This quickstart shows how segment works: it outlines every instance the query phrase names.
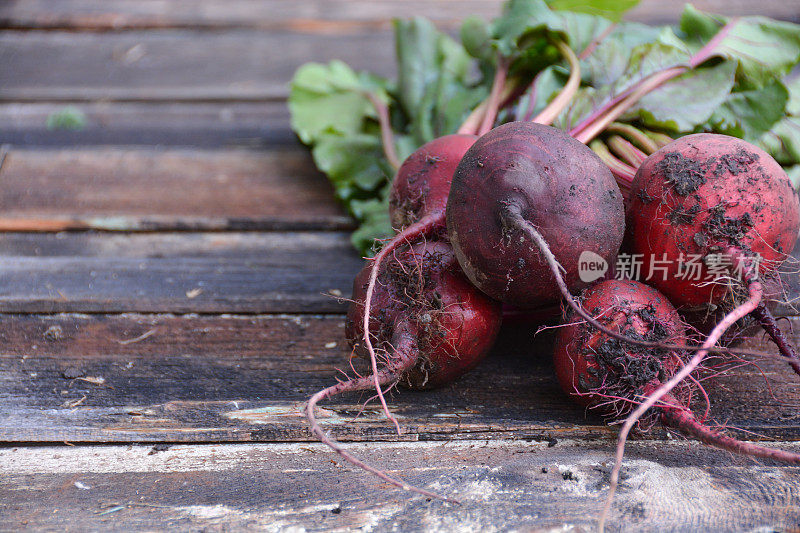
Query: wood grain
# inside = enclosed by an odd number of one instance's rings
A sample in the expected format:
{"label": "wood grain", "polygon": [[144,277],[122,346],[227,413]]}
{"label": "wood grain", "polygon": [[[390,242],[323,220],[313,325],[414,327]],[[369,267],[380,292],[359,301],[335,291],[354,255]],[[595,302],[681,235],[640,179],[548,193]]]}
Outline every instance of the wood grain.
{"label": "wood grain", "polygon": [[31,29],[75,29],[99,31],[138,29],[191,28],[218,29],[253,28],[275,30],[291,29],[307,32],[325,32],[338,31],[356,26],[390,28],[392,18],[420,16],[429,18],[446,27],[455,27],[466,15],[473,14],[489,19],[499,14],[502,0],[405,0],[401,2],[359,0],[316,0],[299,2],[295,0],[264,0],[257,2],[238,0],[223,2],[219,0],[184,0],[180,2],[145,3],[128,0],[110,0],[100,4],[79,0],[62,0],[55,2],[33,0],[0,7],[0,27]]}
{"label": "wood grain", "polygon": [[[126,314],[122,315],[7,315],[0,317],[3,354],[0,358],[0,442],[160,442],[313,441],[299,407],[314,392],[334,382],[338,368],[349,369],[341,316],[187,316]],[[400,438],[373,404],[356,417],[369,394],[351,394],[321,406],[320,421],[342,440],[457,440],[475,438],[548,440],[570,438],[613,440],[617,431],[581,409],[560,392],[551,364],[551,337],[545,334],[532,342],[532,326],[505,327],[499,344],[478,369],[441,390],[422,392],[401,391],[391,396],[390,405],[405,431]],[[748,438],[797,440],[798,379],[782,362],[769,360],[741,368],[705,383],[713,402],[712,419],[731,427],[746,429]],[[769,343],[754,339],[751,349],[775,351]],[[664,436],[663,430],[653,430],[650,436]]]}
{"label": "wood grain", "polygon": [[335,200],[333,190],[326,179],[315,169],[307,150],[301,147],[282,147],[260,152],[240,150],[165,150],[157,148],[119,149],[12,150],[7,153],[0,174],[3,184],[0,194],[0,231],[54,231],[70,229],[95,229],[111,231],[196,230],[330,230],[353,229],[353,224]]}
{"label": "wood grain", "polygon": [[139,145],[150,146],[189,146],[213,148],[234,146],[256,148],[297,145],[297,140],[289,125],[289,113],[285,102],[160,103],[130,103],[97,101],[85,103],[71,103],[68,107],[83,115],[85,123],[80,129],[61,129],[48,127],[48,118],[65,110],[67,104],[47,103],[0,103],[0,144],[31,146]]}
{"label": "wood grain", "polygon": [[3,257],[0,292],[0,310],[12,312],[194,312],[235,312],[240,313],[287,312],[318,313],[343,312],[345,306],[327,294],[332,291],[345,296],[349,295],[355,273],[361,268],[362,262],[343,233],[229,233],[94,234],[86,233],[0,234],[0,253]]}
{"label": "wood grain", "polygon": [[[491,531],[499,528],[526,531],[592,531],[606,495],[610,454],[608,443],[576,442],[549,447],[544,443],[468,441],[455,443],[355,444],[348,449],[409,482],[460,499],[460,507],[410,496],[346,465],[319,445],[239,445],[159,447],[127,446],[9,448],[0,450],[4,481],[0,488],[0,507],[8,530],[154,530],[177,529],[197,531],[264,530],[354,530],[383,531],[454,530]],[[792,531],[800,520],[799,494],[800,468],[759,464],[714,451],[698,450],[690,443],[642,442],[630,444],[623,479],[609,525],[609,531]]]}
{"label": "wood grain", "polygon": [[[29,9],[17,4],[6,8],[4,18],[11,27],[17,19],[24,28],[38,20],[54,20],[70,29],[83,18],[103,20],[138,20],[142,21],[168,19],[173,12],[178,28],[189,27],[193,29],[134,30],[122,32],[20,31],[7,30],[0,33],[0,59],[5,67],[0,72],[0,101],[28,102],[147,101],[173,102],[282,100],[287,94],[287,84],[298,66],[309,61],[323,62],[343,58],[356,69],[365,69],[381,75],[393,75],[395,64],[393,38],[386,23],[392,15],[409,16],[421,2],[387,3],[376,10],[364,7],[374,2],[338,2],[334,5],[288,2],[269,2],[261,6],[251,18],[246,13],[251,3],[217,3],[214,9],[202,10],[191,3],[175,8],[140,9],[134,2],[112,2],[105,11],[95,5],[79,8],[73,1],[64,3],[33,3]],[[224,31],[196,31],[193,25],[217,12],[258,22],[260,13],[267,13],[270,20],[281,20],[286,9],[289,13],[283,23],[267,24],[268,31],[247,28]],[[673,23],[681,2],[652,2],[651,6],[642,6],[635,17],[659,19],[667,16]],[[799,18],[796,2],[772,2],[759,3],[758,13],[795,20]],[[463,17],[476,2],[462,6],[453,2],[440,2],[420,12],[441,13],[453,18]],[[307,10],[313,22],[315,13],[340,13],[336,21],[298,23],[291,13],[293,9]],[[754,10],[739,0],[734,10],[719,0],[713,0],[700,7],[721,8],[726,15]],[[373,13],[365,18],[384,22],[370,25],[352,14]],[[477,11],[496,10],[497,3]]]}
{"label": "wood grain", "polygon": [[264,32],[249,30],[204,33],[187,30],[175,30],[114,33],[26,32],[0,31],[0,61],[5,66],[0,72],[0,101],[32,102],[41,101],[159,101],[164,102],[284,100],[288,93],[287,84],[299,66],[307,61],[326,62],[335,59],[345,59],[355,69],[364,69],[383,75],[393,75],[395,63],[393,39],[390,31],[356,28],[351,31],[325,34],[299,33],[283,30]]}
{"label": "wood grain", "polygon": [[[454,26],[468,13],[488,19],[499,13],[504,0],[406,0],[399,2],[356,0],[320,0],[299,2],[295,0],[269,0],[256,3],[246,0],[184,0],[180,2],[144,2],[132,0],[109,0],[99,3],[82,0],[27,0],[23,2],[13,2],[0,6],[0,26],[7,28],[32,29],[76,29],[98,31],[114,31],[135,29],[192,28],[224,29],[243,28],[282,29],[290,28],[306,30],[328,31],[348,25],[387,27],[393,17],[424,16],[444,26]],[[747,0],[697,0],[693,3],[698,9],[732,16],[759,13],[770,17],[798,21],[800,14],[796,1],[765,0],[755,5]],[[655,23],[674,23],[683,8],[684,2],[677,0],[644,0],[628,15],[628,19]]]}

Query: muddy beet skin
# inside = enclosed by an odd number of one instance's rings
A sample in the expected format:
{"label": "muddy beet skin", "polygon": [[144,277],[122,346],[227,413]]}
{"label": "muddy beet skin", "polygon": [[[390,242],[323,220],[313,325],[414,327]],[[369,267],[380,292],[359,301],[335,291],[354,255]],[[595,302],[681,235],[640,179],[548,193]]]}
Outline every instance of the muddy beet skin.
{"label": "muddy beet skin", "polygon": [[624,234],[623,198],[610,171],[589,148],[556,128],[528,122],[513,122],[498,127],[481,137],[465,154],[454,175],[446,213],[448,234],[462,269],[473,283],[491,297],[521,307],[540,307],[556,301],[561,297],[551,272],[535,243],[523,232],[507,223],[502,213],[511,206],[521,212],[523,217],[541,233],[565,271],[565,279],[572,292],[587,286],[579,277],[579,257],[584,250],[597,254],[609,264],[613,264]]}
{"label": "muddy beet skin", "polygon": [[444,213],[454,171],[466,151],[475,143],[476,135],[453,134],[437,138],[423,145],[408,157],[401,165],[393,181],[389,199],[389,209],[392,226],[397,229],[404,228],[431,213]]}
{"label": "muddy beet skin", "polygon": [[[373,296],[370,329],[373,335],[373,348],[392,358],[394,344],[398,345],[395,334],[402,329],[412,335],[418,352],[416,365],[402,376],[400,383],[412,389],[430,389],[447,384],[477,365],[493,345],[499,329],[502,315],[500,303],[490,299],[469,283],[460,270],[449,245],[439,242],[426,242],[398,252],[382,264]],[[354,280],[353,297],[346,320],[346,335],[356,354],[363,357],[368,356],[363,341],[364,300],[371,264],[367,264]]]}
{"label": "muddy beet skin", "polygon": [[[761,255],[760,275],[769,278],[794,247],[800,225],[800,207],[797,193],[780,165],[764,151],[738,138],[713,134],[696,134],[683,137],[655,152],[640,167],[634,179],[627,219],[633,253],[642,254],[642,280],[648,277],[652,267],[653,277],[645,281],[660,289],[677,307],[692,309],[720,303],[730,291],[726,284],[707,284],[714,276],[703,259],[732,247],[739,249],[747,256]],[[686,262],[691,256],[700,257],[699,281],[694,274],[679,276],[679,257]]]}
{"label": "muddy beet skin", "polygon": [[[562,389],[582,405],[594,408],[606,415],[617,416],[629,411],[633,404],[615,398],[637,399],[655,383],[666,381],[682,364],[675,352],[636,346],[613,339],[572,316],[566,319],[567,325],[558,330],[554,351],[554,364],[557,377]],[[583,307],[603,325],[631,337],[651,341],[685,342],[685,329],[675,309],[664,295],[653,288],[638,282],[627,280],[606,280],[595,285],[582,293]]]}

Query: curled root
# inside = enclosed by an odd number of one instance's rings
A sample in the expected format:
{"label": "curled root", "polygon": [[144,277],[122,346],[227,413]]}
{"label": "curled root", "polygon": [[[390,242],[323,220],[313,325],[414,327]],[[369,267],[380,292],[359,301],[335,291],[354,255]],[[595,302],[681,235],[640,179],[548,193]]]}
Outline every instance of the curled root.
{"label": "curled root", "polygon": [[391,477],[384,472],[367,464],[343,449],[340,444],[323,430],[316,419],[315,409],[318,402],[345,392],[369,389],[377,383],[377,390],[381,391],[383,385],[396,382],[404,372],[410,369],[415,363],[411,339],[406,335],[401,335],[397,351],[398,356],[393,364],[371,376],[367,376],[344,381],[320,391],[313,395],[308,401],[305,407],[305,415],[309,422],[311,431],[321,442],[325,444],[351,464],[375,475],[386,482],[404,490],[453,503],[460,503],[450,498],[408,484],[403,481]]}
{"label": "curled root", "polygon": [[753,310],[753,315],[760,323],[763,328],[770,336],[780,351],[781,355],[787,359],[790,365],[796,374],[800,375],[800,357],[792,343],[785,336],[782,331],[778,326],[774,317],[767,307],[762,303]]}

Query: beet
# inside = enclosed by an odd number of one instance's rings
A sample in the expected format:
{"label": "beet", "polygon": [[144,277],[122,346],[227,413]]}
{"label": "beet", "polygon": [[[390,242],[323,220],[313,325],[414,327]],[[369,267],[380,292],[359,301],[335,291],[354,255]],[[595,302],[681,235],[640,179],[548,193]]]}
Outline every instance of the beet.
{"label": "beet", "polygon": [[[583,321],[574,322],[574,313],[558,331],[554,349],[554,366],[561,388],[582,405],[598,410],[604,415],[617,417],[628,412],[644,394],[644,389],[671,376],[683,362],[676,351],[636,346],[608,336]],[[679,316],[666,297],[653,288],[638,282],[625,280],[608,280],[595,285],[582,293],[582,306],[602,324],[629,337],[648,341],[685,342],[686,332]]]}
{"label": "beet", "polygon": [[[448,499],[393,478],[350,455],[322,430],[315,418],[315,406],[320,401],[345,392],[388,386],[399,383],[413,389],[428,389],[446,384],[474,367],[488,353],[498,333],[502,315],[501,304],[487,297],[468,282],[459,269],[451,247],[443,242],[425,242],[397,251],[379,266],[372,296],[377,311],[369,315],[370,347],[366,346],[363,328],[369,280],[373,272],[373,265],[366,265],[354,281],[353,298],[346,321],[346,335],[355,353],[371,360],[374,374],[342,382],[318,392],[309,399],[305,411],[313,433],[345,459],[396,486],[431,497]],[[376,350],[384,364],[380,370],[377,365]]]}
{"label": "beet", "polygon": [[[369,320],[375,349],[390,355],[402,334],[413,338],[416,350],[414,366],[404,369],[399,382],[412,389],[430,389],[446,384],[472,368],[484,357],[493,344],[500,325],[501,309],[499,302],[489,299],[468,282],[460,270],[449,244],[438,242],[427,242],[399,252],[382,264],[373,297],[374,312]],[[363,342],[364,303],[369,275],[372,269],[367,265],[354,280],[353,301],[348,311],[345,334],[355,354],[368,358],[369,354]]]}
{"label": "beet", "polygon": [[454,171],[466,151],[474,144],[478,136],[461,134],[454,134],[437,138],[421,146],[404,161],[398,170],[393,181],[389,197],[389,209],[392,226],[399,229],[407,227],[425,217],[435,213],[444,213]]}
{"label": "beet", "polygon": [[708,266],[700,260],[699,281],[678,276],[679,256],[705,258],[711,254],[723,254],[731,248],[739,255],[762,258],[759,275],[765,277],[772,276],[794,247],[800,227],[800,206],[797,193],[782,168],[764,151],[738,138],[713,134],[696,134],[683,137],[658,150],[641,165],[634,179],[628,217],[633,253],[643,254],[643,274],[649,272],[654,260],[667,259],[665,275],[659,274],[646,281],[656,287],[680,308],[697,308],[719,303],[731,295],[726,283],[705,283],[711,278]]}
{"label": "beet", "polygon": [[[410,223],[380,250],[375,257],[369,272],[364,301],[363,323],[362,327],[364,346],[371,360],[378,398],[388,418],[394,422],[399,432],[399,425],[389,411],[382,391],[377,382],[377,363],[368,319],[372,314],[372,298],[382,262],[402,246],[428,238],[437,239],[444,234],[444,211],[453,171],[461,157],[474,141],[475,136],[457,134],[442,137],[425,144],[410,155],[400,168],[393,183],[390,198],[394,198],[394,207],[390,209],[390,216],[401,224]],[[400,201],[400,194],[409,195],[409,202]]]}
{"label": "beet", "polygon": [[[627,218],[632,252],[642,257],[642,271],[648,282],[663,292],[684,312],[704,316],[720,309],[728,314],[744,304],[753,307],[758,321],[764,326],[799,375],[800,359],[794,348],[783,336],[763,301],[764,286],[778,279],[777,270],[794,247],[800,230],[800,204],[798,194],[780,165],[763,150],[737,138],[714,134],[696,134],[683,137],[656,151],[641,165],[634,179]],[[693,257],[697,270],[689,270],[688,263]],[[713,258],[717,270],[712,274],[710,265]]]}
{"label": "beet", "polygon": [[562,131],[552,127],[528,122],[512,122],[498,127],[481,137],[466,153],[455,172],[446,211],[448,234],[461,267],[472,282],[491,297],[521,307],[540,307],[557,301],[560,294],[553,275],[537,244],[530,237],[525,226],[539,231],[565,270],[564,276],[570,291],[576,291],[588,285],[579,278],[578,263],[582,253],[591,251],[609,264],[613,263],[622,241],[624,226],[622,197],[610,171],[591,150]]}
{"label": "beet", "polygon": [[[598,331],[594,326],[584,322],[573,323],[578,317],[567,317],[568,325],[559,331],[554,350],[554,362],[557,376],[563,390],[582,404],[618,420],[627,415],[620,431],[614,467],[611,474],[609,493],[600,523],[601,530],[612,503],[618,480],[626,439],[633,426],[645,415],[652,422],[659,421],[707,444],[739,454],[800,464],[800,455],[736,440],[710,428],[698,420],[687,406],[690,394],[684,382],[729,325],[749,310],[742,306],[720,322],[697,353],[685,365],[681,353],[666,348],[644,349]],[[663,295],[653,288],[635,281],[623,280],[608,280],[597,284],[582,294],[583,306],[604,326],[629,338],[685,345],[685,330],[675,309]]]}

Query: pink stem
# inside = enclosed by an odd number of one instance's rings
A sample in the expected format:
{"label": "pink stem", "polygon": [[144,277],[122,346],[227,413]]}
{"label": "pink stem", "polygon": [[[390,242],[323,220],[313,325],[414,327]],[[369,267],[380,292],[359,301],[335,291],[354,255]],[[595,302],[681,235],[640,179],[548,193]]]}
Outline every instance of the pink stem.
{"label": "pink stem", "polygon": [[543,71],[538,72],[530,86],[530,97],[528,103],[527,109],[525,114],[522,118],[523,121],[530,121],[532,117],[536,104],[537,95],[538,89],[538,82],[540,79]]}
{"label": "pink stem", "polygon": [[556,97],[533,119],[533,122],[549,125],[554,121],[561,112],[569,103],[580,86],[580,68],[579,61],[570,47],[566,45],[563,41],[559,41],[555,44],[568,63],[570,68],[570,74],[566,84]]}
{"label": "pink stem", "polygon": [[495,75],[490,95],[487,104],[487,108],[480,127],[477,134],[481,136],[492,129],[499,110],[499,106],[506,79],[508,67],[504,60],[498,58],[498,66]]}
{"label": "pink stem", "polygon": [[689,65],[694,68],[706,61],[716,53],[715,49],[719,44],[723,40],[727,37],[739,21],[738,17],[729,20],[715,35],[711,40],[690,58]]}
{"label": "pink stem", "polygon": [[650,138],[644,133],[632,125],[616,122],[609,125],[605,130],[610,133],[615,133],[627,139],[644,151],[647,155],[651,154],[659,149],[659,147],[654,140]]}
{"label": "pink stem", "polygon": [[607,140],[609,148],[631,166],[632,168],[637,169],[647,159],[647,155],[627,140],[617,135],[613,135]]}
{"label": "pink stem", "polygon": [[396,152],[389,114],[387,105],[378,98],[372,93],[366,91],[365,95],[370,101],[377,112],[381,133],[383,149],[386,157],[391,166],[397,171],[401,163]]}
{"label": "pink stem", "polygon": [[[643,83],[639,84],[635,90],[600,117],[590,123],[586,121],[579,125],[570,132],[575,138],[585,144],[601,132],[608,125],[619,117],[637,102],[642,97],[671,79],[686,71],[686,67],[674,67],[655,74],[645,79]],[[575,134],[576,129],[579,133]]]}
{"label": "pink stem", "polygon": [[626,200],[629,198],[632,182],[636,173],[636,169],[615,157],[601,140],[595,140],[590,143],[590,147],[600,158],[611,171],[614,175],[623,195]]}
{"label": "pink stem", "polygon": [[[618,95],[596,110],[592,114],[569,132],[575,138],[592,125],[593,133],[583,135],[587,140],[591,139],[609,123],[619,116],[646,94],[659,86],[689,69],[694,68],[710,58],[716,53],[715,49],[719,44],[730,32],[739,20],[735,18],[729,21],[709,42],[689,59],[687,67],[673,67],[664,71],[654,74]],[[613,113],[614,118],[610,120],[602,120],[603,125],[598,129],[594,127],[595,123],[608,114]],[[646,91],[641,91],[641,87],[646,87]],[[624,107],[619,105],[625,103]]]}

